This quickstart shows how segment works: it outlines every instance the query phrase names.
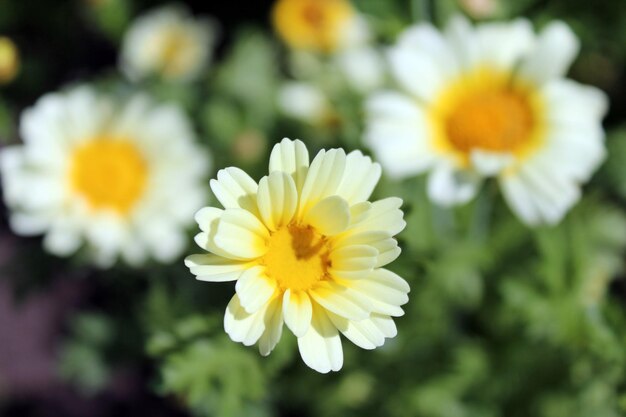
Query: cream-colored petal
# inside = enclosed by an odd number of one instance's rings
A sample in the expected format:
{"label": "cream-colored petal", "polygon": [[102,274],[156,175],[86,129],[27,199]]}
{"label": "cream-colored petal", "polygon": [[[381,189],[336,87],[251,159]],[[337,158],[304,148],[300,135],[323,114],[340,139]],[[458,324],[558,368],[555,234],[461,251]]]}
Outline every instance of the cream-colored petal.
{"label": "cream-colored petal", "polygon": [[217,226],[217,231],[213,240],[216,246],[232,255],[242,259],[255,259],[265,254],[267,250],[266,243],[269,237],[269,233],[265,226],[259,219],[249,212],[243,209],[230,208],[224,211]]}
{"label": "cream-colored petal", "polygon": [[280,340],[282,334],[283,324],[282,299],[280,296],[276,296],[268,305],[264,318],[266,329],[259,340],[259,351],[262,356],[268,356]]}
{"label": "cream-colored petal", "polygon": [[277,289],[275,281],[268,278],[265,273],[265,267],[257,265],[247,269],[243,272],[237,281],[235,289],[243,308],[249,313],[253,313],[257,311],[266,304],[273,296]]}
{"label": "cream-colored petal", "polygon": [[408,293],[410,290],[408,283],[398,275],[385,269],[379,268],[370,273],[367,279],[358,280],[342,281],[342,284],[346,286],[351,292],[357,293],[362,303],[367,304],[372,311],[383,314],[393,316],[400,316],[404,314],[403,310],[400,307],[408,302]]}
{"label": "cream-colored petal", "polygon": [[312,322],[307,333],[303,336],[298,338],[298,345],[301,356],[306,365],[318,372],[323,373],[340,370],[343,364],[343,353],[340,336],[336,328],[332,323],[322,308],[315,306]]}
{"label": "cream-colored petal", "polygon": [[284,172],[292,176],[298,192],[301,191],[306,177],[309,165],[309,156],[308,151],[303,142],[297,139],[293,141],[285,137],[281,142],[275,145],[271,153],[269,163],[269,172],[278,171]]}
{"label": "cream-colored petal", "polygon": [[308,294],[303,291],[292,291],[289,289],[284,293],[283,302],[283,316],[286,324],[296,337],[300,337],[307,333],[311,323],[312,313],[312,304]]}
{"label": "cream-colored petal", "polygon": [[191,273],[195,275],[198,280],[216,282],[232,281],[237,280],[244,270],[250,267],[250,263],[236,261],[213,254],[194,254],[185,258],[185,265],[189,268]]}
{"label": "cream-colored petal", "polygon": [[225,208],[242,208],[256,215],[257,211],[256,196],[258,186],[252,178],[241,169],[234,167],[230,167],[218,171],[217,178],[210,181],[210,186],[216,197]]}
{"label": "cream-colored petal", "polygon": [[205,207],[196,212],[194,217],[201,230],[204,232],[209,232],[211,229],[214,222],[220,218],[224,210],[213,207]]}
{"label": "cream-colored petal", "polygon": [[447,207],[466,203],[472,199],[477,193],[482,182],[482,178],[476,172],[468,170],[460,170],[446,163],[441,163],[430,172],[427,183],[427,190],[429,198],[434,202],[442,206]]}
{"label": "cream-colored petal", "polygon": [[297,208],[298,196],[294,181],[291,176],[284,172],[280,171],[275,171],[260,180],[257,197],[257,202],[259,211],[261,218],[269,230],[273,231],[283,225],[289,224],[293,217]]}
{"label": "cream-colored petal", "polygon": [[312,226],[320,233],[327,236],[334,236],[344,231],[348,226],[350,222],[350,210],[347,202],[342,198],[338,196],[332,196],[321,200],[310,209],[304,216],[302,222]]}
{"label": "cream-colored petal", "polygon": [[377,262],[378,252],[375,248],[367,245],[354,245],[341,247],[332,251],[330,255],[330,260],[332,265],[329,271],[331,275],[346,279],[361,279],[366,278],[373,269]]}
{"label": "cream-colored petal", "polygon": [[363,298],[359,297],[357,293],[352,292],[346,287],[334,281],[325,281],[320,283],[314,288],[308,291],[312,298],[322,307],[340,316],[353,320],[363,320],[369,316],[369,306],[362,302]]}
{"label": "cream-colored petal", "polygon": [[307,174],[301,193],[299,211],[300,215],[303,214],[320,200],[335,194],[344,174],[346,159],[346,153],[341,149],[331,149],[327,151],[321,150],[313,160]]}
{"label": "cream-colored petal", "polygon": [[247,346],[250,346],[257,342],[264,332],[266,328],[265,320],[266,306],[255,313],[251,314],[247,313],[241,305],[238,295],[234,295],[227,307],[224,320],[224,327],[226,332],[233,341],[242,343]]}
{"label": "cream-colored petal", "polygon": [[379,231],[388,232],[391,236],[395,235],[404,229],[406,223],[403,219],[403,213],[400,209],[403,202],[400,198],[393,197],[377,201],[372,203],[367,212],[367,216],[361,215],[362,221],[353,225],[348,231],[350,233],[360,233],[370,231]]}
{"label": "cream-colored petal", "polygon": [[344,175],[340,184],[337,190],[337,194],[343,198],[351,205],[367,200],[371,195],[381,176],[381,166],[377,163],[372,162],[371,158],[363,155],[360,151],[353,151],[347,155]]}
{"label": "cream-colored petal", "polygon": [[391,318],[387,316],[373,315],[373,316],[360,321],[349,320],[331,313],[329,313],[329,317],[338,330],[352,342],[363,349],[370,350],[374,349],[383,345],[386,337],[392,337],[393,332],[391,331],[389,321],[391,322],[391,326],[396,327]]}

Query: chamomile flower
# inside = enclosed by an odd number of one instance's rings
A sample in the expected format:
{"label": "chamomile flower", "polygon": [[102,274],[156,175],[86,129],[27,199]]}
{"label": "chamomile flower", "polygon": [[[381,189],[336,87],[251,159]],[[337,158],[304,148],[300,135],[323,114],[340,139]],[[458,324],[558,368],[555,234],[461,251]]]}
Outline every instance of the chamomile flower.
{"label": "chamomile flower", "polygon": [[187,119],[179,108],[171,105],[154,105],[146,96],[136,96],[123,103],[99,94],[89,87],[78,87],[66,93],[47,94],[21,116],[20,131],[24,144],[3,148],[0,158],[5,201],[10,210],[10,225],[16,233],[24,235],[45,234],[43,245],[52,254],[68,256],[84,246],[96,264],[109,267],[118,257],[133,265],[138,265],[151,258],[168,263],[180,255],[185,246],[185,230],[190,216],[201,207],[207,193],[202,183],[208,168],[208,156],[194,144],[194,136]]}
{"label": "chamomile flower", "polygon": [[392,198],[371,202],[367,201],[380,176],[381,167],[357,151],[347,154],[341,149],[321,150],[310,164],[307,148],[301,141],[285,139],[274,147],[270,157],[269,172],[258,184],[243,171],[233,167],[221,170],[211,184],[212,190],[224,208],[205,207],[195,215],[202,232],[196,236],[196,243],[208,253],[188,256],[186,264],[198,279],[213,282],[236,281],[236,293],[227,307],[224,323],[226,331],[233,340],[249,346],[258,342],[261,355],[268,355],[280,340],[284,322],[297,338],[300,354],[308,366],[322,373],[339,370],[344,362],[339,332],[363,349],[375,349],[397,333],[392,316],[403,315],[402,305],[407,302],[408,284],[396,274],[383,267],[399,256],[400,250],[393,236],[405,227],[400,199]]}
{"label": "chamomile flower", "polygon": [[193,18],[183,6],[166,6],[161,8],[151,11],[140,17],[133,23],[125,36],[122,48],[121,63],[122,70],[132,79],[136,80],[153,75],[159,76],[169,81],[189,81],[198,77],[203,70],[207,67],[215,41],[216,31],[215,24],[210,20]]}
{"label": "chamomile flower", "polygon": [[491,23],[472,28],[464,18],[453,19],[444,34],[427,24],[418,25],[406,31],[389,53],[391,69],[402,92],[390,91],[378,93],[368,101],[366,140],[390,175],[402,178],[429,171],[428,192],[434,201],[447,206],[465,202],[474,197],[484,177],[496,177],[511,209],[527,224],[557,223],[580,196],[580,185],[588,180],[605,156],[604,135],[601,122],[607,107],[606,95],[594,88],[563,78],[579,48],[578,40],[567,25],[560,22],[552,22],[537,36],[527,20],[518,20],[508,23]]}
{"label": "chamomile flower", "polygon": [[[349,85],[358,91],[369,91],[382,83],[384,71],[382,58],[377,50],[371,46],[372,33],[366,20],[353,6],[349,0],[277,0],[273,9],[273,25],[280,38],[289,46],[296,56],[300,55],[315,54],[330,58],[331,68],[338,69]],[[291,59],[296,62],[302,58]]]}

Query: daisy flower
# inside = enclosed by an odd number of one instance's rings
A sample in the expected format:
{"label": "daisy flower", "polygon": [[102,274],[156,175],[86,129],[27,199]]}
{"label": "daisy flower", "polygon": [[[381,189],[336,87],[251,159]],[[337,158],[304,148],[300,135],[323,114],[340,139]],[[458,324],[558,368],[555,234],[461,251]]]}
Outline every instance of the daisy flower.
{"label": "daisy flower", "polygon": [[331,62],[344,76],[349,85],[359,91],[368,91],[379,86],[383,79],[383,60],[377,50],[370,46],[371,31],[364,17],[354,8],[349,0],[277,0],[274,5],[272,17],[274,28],[281,39],[298,55],[309,53],[322,54],[331,57]]}
{"label": "daisy flower", "polygon": [[557,223],[580,196],[580,185],[588,180],[605,156],[604,137],[601,121],[607,109],[606,96],[596,88],[581,85],[564,77],[579,48],[578,40],[565,23],[553,22],[536,36],[527,20],[518,20],[508,23],[489,23],[472,28],[464,18],[452,19],[444,34],[427,24],[418,25],[406,31],[389,53],[390,65],[400,90],[377,93],[368,102],[366,140],[390,176],[401,178],[429,171],[428,192],[432,200],[443,205],[463,203],[474,197],[484,177],[496,177],[508,204],[521,220],[530,225]]}
{"label": "daisy flower", "polygon": [[198,77],[203,70],[207,67],[215,40],[216,27],[214,23],[207,19],[194,19],[183,6],[167,6],[149,12],[135,20],[125,36],[122,47],[121,60],[120,64],[122,69],[131,79],[135,80],[147,77],[151,75],[158,75],[170,81],[189,81]]}
{"label": "daisy flower", "polygon": [[0,154],[0,161],[5,201],[10,211],[10,225],[15,232],[22,235],[46,234],[42,243],[48,251],[59,256],[68,256],[84,246],[98,265],[109,266],[119,257],[133,265],[139,265],[151,257],[162,262],[173,261],[185,248],[185,229],[189,219],[205,201],[206,191],[202,183],[208,168],[209,161],[203,150],[194,144],[194,136],[187,119],[178,107],[167,105],[155,106],[146,96],[136,96],[124,103],[100,95],[88,87],[79,87],[68,92],[44,95],[32,108],[25,110],[21,118],[20,131],[24,144],[4,148]]}
{"label": "daisy flower", "polygon": [[322,373],[339,370],[344,362],[339,332],[363,349],[375,349],[397,333],[392,317],[404,314],[400,306],[408,301],[409,285],[399,276],[383,267],[398,257],[400,250],[393,236],[405,227],[400,198],[389,198],[371,203],[367,201],[380,176],[381,167],[357,151],[347,154],[341,149],[321,150],[310,164],[307,148],[301,141],[285,139],[274,147],[270,157],[269,172],[258,184],[243,171],[233,167],[221,170],[210,186],[224,208],[205,207],[195,215],[202,232],[196,236],[196,243],[208,253],[188,256],[186,264],[198,279],[213,282],[236,281],[236,293],[227,307],[224,323],[226,331],[233,340],[248,346],[258,342],[261,355],[268,355],[280,340],[284,322],[297,338],[300,354],[308,366]]}

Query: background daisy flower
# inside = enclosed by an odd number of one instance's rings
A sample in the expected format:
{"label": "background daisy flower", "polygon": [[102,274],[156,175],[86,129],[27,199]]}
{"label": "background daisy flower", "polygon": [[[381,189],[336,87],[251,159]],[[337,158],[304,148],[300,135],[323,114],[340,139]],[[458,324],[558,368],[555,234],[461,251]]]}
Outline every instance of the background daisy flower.
{"label": "background daisy flower", "polygon": [[171,105],[155,106],[146,96],[136,96],[122,104],[99,94],[89,87],[80,87],[66,93],[47,94],[22,115],[20,129],[24,144],[4,148],[0,156],[5,201],[11,212],[10,225],[16,233],[24,235],[45,234],[43,245],[49,252],[62,256],[70,255],[85,245],[96,263],[103,266],[111,265],[120,255],[127,263],[138,265],[150,257],[163,262],[174,260],[185,247],[184,226],[206,198],[202,181],[210,164],[207,155],[194,144],[194,136],[188,121],[180,109]]}
{"label": "background daisy flower", "polygon": [[507,202],[520,219],[529,224],[557,223],[580,196],[580,185],[588,180],[605,157],[604,136],[601,121],[607,109],[606,96],[596,88],[581,85],[564,77],[579,48],[578,40],[569,28],[562,22],[549,23],[539,35],[535,35],[529,22],[521,19],[508,23],[488,23],[473,28],[461,17],[452,20],[443,34],[427,23],[419,25],[406,31],[388,54],[392,72],[402,92],[389,91],[376,94],[367,102],[368,126],[365,138],[389,174],[395,177],[405,177],[428,171],[428,193],[432,200],[442,205],[463,204],[475,195],[483,178],[492,176],[497,178]]}
{"label": "background daisy flower", "polygon": [[196,237],[197,244],[209,253],[188,256],[186,264],[198,279],[213,282],[236,281],[236,293],[227,307],[224,322],[225,330],[233,340],[248,346],[258,342],[261,355],[268,355],[279,341],[284,322],[298,339],[299,352],[308,366],[322,373],[339,370],[344,362],[339,332],[363,349],[373,349],[383,344],[385,339],[396,336],[396,327],[391,317],[404,314],[400,306],[408,301],[409,285],[399,276],[383,267],[398,257],[400,250],[394,237],[405,227],[400,198],[389,198],[371,203],[367,201],[380,177],[381,167],[357,151],[347,154],[341,149],[321,150],[310,164],[307,148],[301,141],[285,139],[274,147],[270,157],[269,172],[258,184],[240,169],[231,167],[219,172],[211,187],[224,209],[205,207],[195,216],[202,231]]}
{"label": "background daisy flower", "polygon": [[136,19],[125,35],[122,47],[120,64],[122,69],[130,78],[135,80],[147,77],[151,75],[157,75],[169,81],[189,81],[198,77],[203,70],[208,66],[212,48],[215,42],[216,32],[216,25],[206,18],[194,19],[182,5],[162,7],[149,12]]}

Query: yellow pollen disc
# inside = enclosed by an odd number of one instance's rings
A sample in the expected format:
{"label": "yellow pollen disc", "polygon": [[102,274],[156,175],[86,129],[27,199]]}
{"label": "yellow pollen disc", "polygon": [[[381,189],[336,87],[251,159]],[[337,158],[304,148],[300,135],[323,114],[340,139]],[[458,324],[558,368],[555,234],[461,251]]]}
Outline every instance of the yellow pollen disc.
{"label": "yellow pollen disc", "polygon": [[348,0],[277,0],[273,10],[273,23],[276,31],[283,40],[293,48],[311,50],[319,52],[332,52],[339,48],[342,36],[344,36],[347,26],[356,14]]}
{"label": "yellow pollen disc", "polygon": [[4,84],[8,83],[14,79],[18,73],[20,68],[20,60],[18,48],[12,40],[6,37],[0,36],[0,84]]}
{"label": "yellow pollen disc", "polygon": [[91,140],[76,148],[71,158],[70,171],[70,181],[72,189],[78,194],[85,198],[92,209],[112,209],[120,213],[125,213],[129,211],[143,193],[146,184],[147,174],[147,164],[135,145],[129,141],[103,137]]}
{"label": "yellow pollen disc", "polygon": [[317,232],[311,227],[291,224],[272,233],[268,243],[268,251],[261,261],[266,267],[266,273],[270,278],[275,279],[280,288],[284,290],[290,289],[295,291],[311,289],[317,282],[328,278],[328,269],[330,265],[329,256],[329,245],[325,237]]}
{"label": "yellow pollen disc", "polygon": [[192,63],[189,58],[189,53],[194,47],[194,41],[184,29],[179,27],[173,27],[164,32],[159,40],[161,42],[160,51],[160,61],[162,66],[162,70],[165,75],[171,76],[175,76],[183,74],[187,71]]}
{"label": "yellow pollen disc", "polygon": [[512,84],[509,76],[483,71],[463,79],[446,91],[435,105],[433,113],[434,123],[439,136],[438,143],[443,148],[452,150],[467,162],[470,153],[475,150],[512,153],[520,156],[532,149],[540,140],[542,127],[541,114],[541,103],[532,87],[520,84],[516,85]]}

